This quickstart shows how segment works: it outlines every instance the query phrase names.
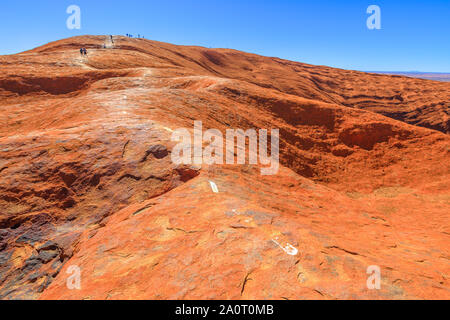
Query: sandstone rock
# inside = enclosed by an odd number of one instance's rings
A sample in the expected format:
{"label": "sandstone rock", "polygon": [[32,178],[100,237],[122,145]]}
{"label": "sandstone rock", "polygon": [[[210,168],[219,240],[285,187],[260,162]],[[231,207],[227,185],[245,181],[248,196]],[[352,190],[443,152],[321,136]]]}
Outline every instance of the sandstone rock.
{"label": "sandstone rock", "polygon": [[[180,46],[115,36],[115,49],[102,50],[106,36],[85,36],[58,41],[21,54],[0,57],[0,111],[3,116],[0,135],[0,299],[278,299],[446,299],[450,298],[449,273],[450,143],[448,121],[450,83],[373,74],[314,66],[230,50]],[[205,130],[212,127],[223,132],[227,129],[279,128],[281,169],[276,176],[261,176],[259,165],[232,166],[174,165],[171,160],[171,132],[178,128],[192,129],[194,120],[201,120]],[[367,267],[377,264],[382,270],[382,290],[367,289]],[[82,290],[67,289],[67,271],[72,265],[81,268]],[[78,47],[89,47],[89,59],[80,59]],[[219,188],[217,193],[211,189],[211,180]]]}

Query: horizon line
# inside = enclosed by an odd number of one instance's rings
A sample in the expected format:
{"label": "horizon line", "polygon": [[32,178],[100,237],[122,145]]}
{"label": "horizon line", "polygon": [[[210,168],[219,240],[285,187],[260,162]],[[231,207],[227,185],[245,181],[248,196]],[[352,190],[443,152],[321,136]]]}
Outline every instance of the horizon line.
{"label": "horizon line", "polygon": [[[190,46],[199,47],[207,49],[217,49],[234,50],[246,53],[258,55],[263,57],[280,59],[300,63],[307,64],[315,66],[321,66],[350,71],[355,71],[367,73],[395,73],[418,74],[450,74],[450,71],[429,71],[407,70],[366,70],[351,68],[346,68],[342,67],[323,64],[314,64],[309,62],[294,60],[287,58],[266,55],[258,53],[241,50],[232,48],[218,47],[210,47],[202,45],[190,44],[178,44],[145,38],[133,37],[129,39],[140,39],[170,44],[178,46]],[[38,48],[46,45],[52,42],[56,42],[73,38],[81,37],[94,36],[108,36],[108,34],[86,34],[84,35],[80,35],[53,40],[49,42],[39,45],[33,48],[18,52],[14,53],[4,54],[0,53],[0,57],[3,56],[9,56],[21,54]],[[112,35],[115,36],[126,37],[126,35]]]}

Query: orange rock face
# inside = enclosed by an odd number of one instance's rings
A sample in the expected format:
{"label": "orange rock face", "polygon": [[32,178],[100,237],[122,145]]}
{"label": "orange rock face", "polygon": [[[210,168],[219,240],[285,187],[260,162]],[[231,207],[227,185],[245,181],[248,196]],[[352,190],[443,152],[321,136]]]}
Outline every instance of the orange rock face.
{"label": "orange rock face", "polygon": [[[140,39],[114,37],[113,45],[106,36],[85,36],[55,42],[22,54],[0,57],[0,194],[0,299],[421,299],[450,299],[449,269],[450,157],[449,117],[450,83],[319,67],[230,50],[184,47]],[[194,120],[201,120],[205,129],[280,129],[280,169],[277,175],[261,176],[260,165],[175,165],[172,160],[172,131],[178,128],[193,128]],[[379,289],[368,288],[368,267],[377,266],[381,272]],[[69,286],[74,266],[80,271],[80,288]],[[80,56],[79,47],[87,47],[89,56]],[[210,181],[219,189],[214,193]]]}

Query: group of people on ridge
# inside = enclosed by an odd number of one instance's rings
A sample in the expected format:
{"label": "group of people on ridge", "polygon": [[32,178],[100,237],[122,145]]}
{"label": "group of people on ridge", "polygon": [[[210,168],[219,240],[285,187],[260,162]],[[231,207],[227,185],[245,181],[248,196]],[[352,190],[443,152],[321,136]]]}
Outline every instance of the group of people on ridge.
{"label": "group of people on ridge", "polygon": [[[131,38],[135,37],[134,36],[130,34],[126,34],[127,37]],[[143,36],[141,37],[141,35],[139,33],[137,38],[143,38],[145,39],[145,37]]]}
{"label": "group of people on ridge", "polygon": [[80,48],[80,53],[83,57],[83,55],[87,55],[87,51],[86,48]]}

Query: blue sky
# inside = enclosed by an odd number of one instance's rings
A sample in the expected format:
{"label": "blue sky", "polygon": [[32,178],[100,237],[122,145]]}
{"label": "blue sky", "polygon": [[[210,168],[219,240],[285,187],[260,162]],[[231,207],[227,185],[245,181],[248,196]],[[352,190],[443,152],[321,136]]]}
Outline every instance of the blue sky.
{"label": "blue sky", "polygon": [[[128,0],[124,1],[110,0],[48,0],[32,1],[2,1],[0,13],[0,54],[10,54],[20,52],[58,39],[85,34],[143,34],[146,38],[170,43],[210,47],[231,48],[254,53],[314,64],[366,71],[413,71],[450,72],[450,0],[396,0],[380,1],[348,0],[344,1],[332,0],[183,0]],[[366,12],[367,7],[374,4],[381,8],[382,30],[369,30],[365,24],[369,16]],[[67,7],[74,4],[81,8],[81,30],[70,30],[66,28]]]}

